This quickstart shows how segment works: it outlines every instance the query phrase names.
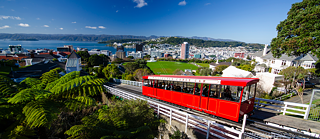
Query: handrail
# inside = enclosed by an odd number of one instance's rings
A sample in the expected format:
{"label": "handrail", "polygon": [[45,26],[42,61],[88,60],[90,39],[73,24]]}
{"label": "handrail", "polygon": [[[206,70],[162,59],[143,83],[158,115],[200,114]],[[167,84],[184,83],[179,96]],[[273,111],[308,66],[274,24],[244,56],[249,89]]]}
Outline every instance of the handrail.
{"label": "handrail", "polygon": [[[106,85],[104,85],[107,90],[112,94],[120,97],[126,99],[135,99],[133,100],[139,99],[147,101],[149,103],[150,107],[152,107],[158,115],[159,118],[159,114],[164,115],[170,118],[170,126],[171,124],[171,120],[173,119],[186,125],[185,130],[186,133],[187,131],[187,127],[192,127],[207,133],[207,138],[209,138],[209,135],[213,135],[217,138],[237,138],[241,139],[243,132],[233,129],[224,125],[219,124],[214,121],[207,120],[200,117],[183,112],[178,109],[177,109],[163,105],[158,102],[153,100],[147,99],[144,97],[134,94],[129,93]],[[123,81],[126,82],[126,80]],[[219,128],[214,128],[217,127]],[[229,134],[232,133],[234,134]],[[237,135],[239,136],[234,136]]]}
{"label": "handrail", "polygon": [[[310,110],[310,106],[306,104],[302,104],[298,103],[289,102],[274,100],[260,98],[256,98],[254,99],[258,101],[257,103],[256,101],[254,106],[257,108],[261,108],[275,111],[282,112],[284,116],[286,113],[296,115],[302,116],[305,118],[303,119],[308,119],[308,111]],[[305,113],[304,114],[293,112],[289,112],[287,111],[288,109],[297,111],[301,112]],[[280,109],[276,109],[264,107],[261,105],[268,106],[279,108]],[[302,109],[296,108],[288,107],[288,105],[295,107],[295,106],[302,107]],[[261,103],[260,102],[260,101],[264,101],[268,103],[269,104]],[[276,104],[284,105],[285,106],[273,105]]]}

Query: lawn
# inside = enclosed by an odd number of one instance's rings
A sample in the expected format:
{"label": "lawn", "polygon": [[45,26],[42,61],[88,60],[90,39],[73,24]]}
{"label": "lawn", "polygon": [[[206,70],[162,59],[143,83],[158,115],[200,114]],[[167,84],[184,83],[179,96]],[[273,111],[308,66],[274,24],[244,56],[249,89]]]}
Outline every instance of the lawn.
{"label": "lawn", "polygon": [[204,67],[209,67],[209,64],[207,63],[196,63],[196,64],[201,66]]}
{"label": "lawn", "polygon": [[198,67],[194,65],[186,63],[180,62],[176,62],[162,61],[158,61],[156,62],[148,62],[147,65],[156,75],[172,75],[175,70],[178,69],[182,70],[183,72],[185,69],[189,69],[194,70],[198,69]]}

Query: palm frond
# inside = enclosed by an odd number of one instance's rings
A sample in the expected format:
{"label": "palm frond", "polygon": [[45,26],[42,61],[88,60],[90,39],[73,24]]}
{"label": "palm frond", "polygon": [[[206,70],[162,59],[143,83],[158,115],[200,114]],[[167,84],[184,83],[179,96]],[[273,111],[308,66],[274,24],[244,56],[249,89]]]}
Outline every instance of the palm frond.
{"label": "palm frond", "polygon": [[16,94],[13,98],[9,99],[8,102],[14,104],[27,102],[38,99],[48,97],[51,93],[47,91],[43,90],[41,90],[30,88],[26,88],[28,89],[25,89]]}
{"label": "palm frond", "polygon": [[51,100],[40,100],[38,101],[32,101],[27,104],[26,105],[23,109],[23,113],[25,114],[26,118],[25,117],[25,122],[28,126],[33,127],[37,127],[44,126],[48,127],[53,120],[57,118],[57,114],[55,114],[60,112],[59,107],[60,109],[60,104]]}

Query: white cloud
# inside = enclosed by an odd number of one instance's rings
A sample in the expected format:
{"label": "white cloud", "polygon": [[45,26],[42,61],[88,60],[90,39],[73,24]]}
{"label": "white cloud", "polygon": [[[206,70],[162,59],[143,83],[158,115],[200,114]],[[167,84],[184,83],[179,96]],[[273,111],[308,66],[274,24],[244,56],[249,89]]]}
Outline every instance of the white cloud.
{"label": "white cloud", "polygon": [[21,23],[17,25],[20,25],[18,26],[25,27],[29,27],[29,24],[25,24]]}
{"label": "white cloud", "polygon": [[63,30],[63,28],[58,28],[61,30]]}
{"label": "white cloud", "polygon": [[11,27],[7,25],[3,25],[5,26],[0,27],[0,29],[4,29],[9,28]]}
{"label": "white cloud", "polygon": [[71,23],[75,23],[77,22],[73,22]]}
{"label": "white cloud", "polygon": [[21,18],[20,17],[8,16],[4,16],[0,15],[0,20],[7,19],[12,19],[21,20]]}
{"label": "white cloud", "polygon": [[98,28],[103,29],[107,28],[103,26],[98,26]]}
{"label": "white cloud", "polygon": [[44,25],[43,27],[50,27],[48,25]]}
{"label": "white cloud", "polygon": [[138,4],[134,7],[140,8],[147,5],[147,3],[143,0],[134,0],[132,1]]}
{"label": "white cloud", "polygon": [[40,20],[40,18],[35,18],[38,20]]}
{"label": "white cloud", "polygon": [[186,5],[186,1],[185,0],[178,3],[180,4],[177,5],[184,6]]}
{"label": "white cloud", "polygon": [[96,29],[97,29],[97,27],[85,26],[85,28]]}
{"label": "white cloud", "polygon": [[118,12],[120,10],[115,11]]}
{"label": "white cloud", "polygon": [[212,3],[207,3],[204,5],[210,5]]}

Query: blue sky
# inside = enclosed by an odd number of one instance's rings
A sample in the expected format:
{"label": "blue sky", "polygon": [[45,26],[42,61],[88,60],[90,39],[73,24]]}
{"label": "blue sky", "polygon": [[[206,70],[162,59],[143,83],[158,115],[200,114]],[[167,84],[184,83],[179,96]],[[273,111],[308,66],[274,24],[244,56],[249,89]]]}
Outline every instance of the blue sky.
{"label": "blue sky", "polygon": [[292,4],[303,0],[204,0],[99,0],[8,0],[0,0],[0,33],[31,33],[54,34],[97,34],[120,35],[139,35],[148,36],[152,35],[163,36],[184,36],[189,37],[194,36],[229,39],[251,43],[270,43],[272,39],[277,36],[276,26],[287,17],[287,13],[290,9]]}

